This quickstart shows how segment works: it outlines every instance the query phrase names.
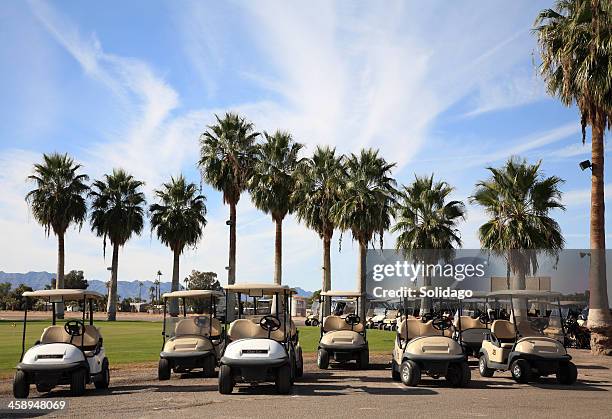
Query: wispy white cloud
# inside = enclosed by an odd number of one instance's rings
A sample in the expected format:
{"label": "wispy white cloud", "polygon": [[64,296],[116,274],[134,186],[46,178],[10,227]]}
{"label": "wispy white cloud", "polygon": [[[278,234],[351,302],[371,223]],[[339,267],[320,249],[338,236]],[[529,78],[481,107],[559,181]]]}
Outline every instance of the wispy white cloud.
{"label": "wispy white cloud", "polygon": [[550,155],[554,157],[565,158],[578,156],[585,155],[589,155],[591,152],[591,143],[589,142],[583,144],[577,141],[577,142],[551,152]]}
{"label": "wispy white cloud", "polygon": [[[567,206],[590,206],[591,189],[576,189],[574,190],[570,190],[563,193],[562,202]],[[607,201],[612,198],[612,183],[604,184],[605,190],[605,200]]]}

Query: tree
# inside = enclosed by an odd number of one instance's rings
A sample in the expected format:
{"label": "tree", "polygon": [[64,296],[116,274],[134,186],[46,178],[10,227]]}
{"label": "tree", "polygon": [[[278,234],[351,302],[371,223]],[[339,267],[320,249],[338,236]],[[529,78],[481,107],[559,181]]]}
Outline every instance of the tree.
{"label": "tree", "polygon": [[11,289],[11,284],[8,282],[2,282],[4,283],[0,283],[0,309],[5,310],[7,310],[8,301]]}
{"label": "tree", "polygon": [[550,216],[550,212],[556,209],[564,210],[561,200],[562,194],[559,187],[564,181],[556,176],[544,177],[540,171],[540,162],[532,165],[523,160],[511,158],[500,168],[488,168],[492,176],[487,180],[478,182],[474,194],[470,199],[473,203],[483,206],[490,219],[479,228],[479,238],[482,246],[497,255],[505,257],[514,276],[512,290],[524,290],[526,274],[535,274],[538,268],[538,255],[542,253],[556,257],[565,244],[559,224]]}
{"label": "tree", "polygon": [[[333,205],[332,210],[333,218],[340,229],[351,231],[353,238],[359,245],[358,279],[357,286],[365,303],[366,275],[366,258],[368,245],[378,236],[382,247],[383,233],[391,226],[391,218],[394,212],[395,198],[397,192],[395,188],[396,182],[391,176],[391,169],[396,165],[387,163],[385,159],[379,156],[377,150],[363,149],[359,155],[351,154],[346,160],[347,181],[341,191],[341,199]],[[360,311],[359,316],[363,323],[365,320],[365,304],[360,304]]]}
{"label": "tree", "polygon": [[249,182],[249,190],[253,202],[257,208],[269,214],[276,226],[275,237],[275,257],[274,284],[282,284],[282,222],[286,215],[294,210],[294,203],[291,199],[295,184],[295,171],[300,161],[298,155],[303,145],[293,141],[292,136],[287,132],[277,131],[272,135],[264,133],[265,141],[256,147],[256,157],[251,178]]}
{"label": "tree", "polygon": [[541,57],[540,70],[549,93],[559,98],[565,106],[577,105],[581,113],[582,139],[584,144],[587,126],[591,126],[591,197],[590,242],[591,254],[589,276],[590,295],[588,325],[591,330],[591,348],[594,353],[612,353],[612,318],[610,314],[607,288],[606,267],[604,173],[604,132],[612,126],[612,3],[608,1],[590,0],[561,0],[556,2],[555,10],[547,9],[540,12],[534,24]]}
{"label": "tree", "polygon": [[[88,281],[84,277],[83,271],[71,270],[64,278],[64,288],[71,289],[87,289],[88,285]],[[56,280],[57,279],[53,278],[49,286],[45,286],[45,289],[52,289],[56,288]]]}
{"label": "tree", "polygon": [[[312,157],[304,160],[298,167],[296,171],[296,186],[292,198],[296,207],[295,211],[297,218],[309,228],[317,232],[323,243],[322,291],[327,291],[331,290],[331,242],[336,226],[331,210],[333,206],[340,200],[340,192],[345,183],[346,175],[343,164],[343,156],[336,154],[335,148],[325,147],[317,147]],[[330,300],[327,296],[322,313],[330,315]]]}
{"label": "tree", "polygon": [[185,278],[184,282],[186,283],[188,289],[193,290],[211,290],[222,291],[222,287],[217,279],[217,274],[214,272],[201,272],[196,270],[192,270],[191,274]]}
{"label": "tree", "polygon": [[105,255],[107,237],[113,247],[111,271],[110,297],[107,304],[107,318],[110,322],[116,320],[117,285],[119,248],[124,245],[134,234],[140,234],[144,225],[144,211],[146,203],[144,193],[140,191],[145,182],[137,180],[131,175],[120,169],[116,169],[109,175],[105,175],[103,180],[96,180],[93,184],[89,195],[92,199],[90,220],[92,229],[99,237],[103,237],[103,254]]}
{"label": "tree", "polygon": [[[159,203],[150,205],[151,221],[151,229],[156,232],[158,239],[172,250],[174,258],[172,284],[172,292],[179,289],[179,271],[180,256],[187,246],[196,246],[203,234],[203,229],[207,223],[206,218],[205,196],[198,194],[198,187],[192,183],[188,183],[182,175],[176,178],[172,177],[170,182],[163,184],[162,188],[155,191]],[[176,299],[170,301],[170,313],[173,317],[178,315],[178,305]]]}
{"label": "tree", "polygon": [[[85,197],[89,188],[86,184],[89,176],[79,173],[82,166],[66,154],[54,153],[50,154],[43,154],[43,162],[34,165],[33,172],[27,179],[35,183],[36,187],[25,196],[35,220],[44,227],[47,237],[51,231],[58,237],[57,289],[64,288],[64,268],[65,264],[64,243],[66,230],[73,223],[81,227],[86,218],[87,208]],[[63,305],[58,304],[57,318],[63,319]]]}
{"label": "tree", "polygon": [[[236,273],[236,209],[241,193],[247,189],[254,165],[256,148],[255,141],[259,134],[254,131],[254,125],[235,113],[226,113],[222,120],[215,114],[217,123],[209,126],[207,130],[200,137],[201,152],[198,165],[204,181],[223,193],[223,202],[230,206],[229,229],[229,249],[228,284],[234,284]],[[230,307],[234,306],[234,302],[232,298],[228,302]],[[229,313],[234,313],[230,308]]]}
{"label": "tree", "polygon": [[33,291],[32,288],[24,284],[20,284],[19,286],[9,293],[9,301],[11,301],[13,310],[17,309],[18,310],[24,310],[26,301],[28,305],[28,310],[32,309],[34,303],[31,298],[26,300],[23,296],[23,293],[27,291]]}
{"label": "tree", "polygon": [[[439,181],[434,182],[434,176],[426,177],[416,177],[413,183],[408,186],[404,186],[400,194],[400,201],[397,206],[396,215],[396,223],[390,230],[399,234],[396,240],[396,249],[402,251],[404,255],[409,256],[417,263],[436,264],[441,260],[450,261],[454,254],[454,247],[461,247],[461,239],[457,225],[459,221],[465,219],[465,205],[460,201],[448,200],[449,195],[453,192],[453,188],[445,182]],[[423,298],[421,305],[421,313],[429,311],[431,299]],[[424,286],[431,286],[431,277],[428,275],[424,275]]]}
{"label": "tree", "polygon": [[152,304],[155,299],[156,293],[156,288],[155,286],[151,286],[149,289],[149,295],[150,301]]}

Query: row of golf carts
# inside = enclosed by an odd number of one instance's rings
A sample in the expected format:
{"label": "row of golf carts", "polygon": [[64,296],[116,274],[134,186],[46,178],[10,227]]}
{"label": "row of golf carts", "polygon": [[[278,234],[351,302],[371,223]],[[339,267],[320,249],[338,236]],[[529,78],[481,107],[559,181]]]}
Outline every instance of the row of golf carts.
{"label": "row of golf carts", "polygon": [[[279,394],[289,393],[295,380],[303,375],[304,366],[298,331],[291,317],[292,296],[296,291],[285,285],[257,284],[237,284],[227,286],[224,291],[196,290],[177,291],[164,294],[163,342],[158,367],[158,380],[168,380],[172,373],[202,371],[203,376],[214,376],[217,368],[219,393],[230,394],[238,383],[273,382]],[[534,297],[542,307],[560,298],[557,293],[544,292],[506,291],[488,294],[484,300],[484,311],[471,310],[471,315],[463,315],[463,303],[455,313],[442,307],[419,318],[406,314],[398,320],[392,363],[392,378],[410,386],[418,385],[424,373],[434,378],[444,377],[452,386],[461,387],[470,383],[469,355],[479,357],[479,374],[488,378],[496,371],[511,371],[515,380],[525,383],[532,377],[555,374],[562,385],[576,382],[577,371],[563,344],[565,329],[562,317],[557,331],[561,338],[545,336],[544,330],[554,328],[550,318],[519,316],[522,311],[513,307]],[[103,298],[101,294],[86,290],[64,289],[25,292],[23,297],[46,299],[52,307],[52,325],[44,329],[40,339],[26,352],[27,303],[23,325],[22,352],[13,383],[13,393],[16,398],[27,398],[32,384],[43,394],[58,385],[69,385],[73,395],[82,395],[90,382],[98,389],[108,389],[110,379],[109,364],[100,330],[93,324],[94,301]],[[321,319],[317,359],[318,368],[327,369],[331,361],[343,364],[354,360],[360,369],[367,369],[369,364],[367,330],[357,314],[363,299],[361,293],[330,291],[321,293],[321,298],[336,300],[334,313]],[[69,301],[79,301],[84,315],[81,320],[70,320],[58,326],[56,315],[57,305]],[[219,305],[226,307],[224,317],[216,317]],[[175,306],[173,316],[168,315],[168,306]],[[176,317],[176,307],[182,307],[182,312]],[[230,313],[228,307],[238,307]]]}

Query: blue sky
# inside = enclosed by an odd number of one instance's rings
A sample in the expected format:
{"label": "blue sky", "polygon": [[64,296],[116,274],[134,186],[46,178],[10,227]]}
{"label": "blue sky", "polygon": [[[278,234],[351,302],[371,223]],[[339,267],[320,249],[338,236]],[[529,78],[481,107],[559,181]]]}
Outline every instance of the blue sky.
{"label": "blue sky", "polygon": [[[388,160],[398,162],[394,174],[400,183],[409,183],[415,174],[434,174],[456,187],[456,197],[465,200],[473,190],[475,182],[488,176],[485,167],[499,165],[512,154],[534,161],[541,159],[545,174],[562,176],[566,211],[556,213],[569,248],[588,247],[589,175],[579,170],[576,163],[589,157],[589,144],[582,146],[578,112],[548,97],[536,71],[537,53],[530,29],[538,10],[552,6],[549,1],[397,2],[266,2],[111,1],[102,3],[73,1],[0,3],[0,125],[0,232],[0,271],[56,270],[56,242],[32,219],[23,198],[30,186],[24,180],[44,152],[69,152],[93,179],[121,166],[146,182],[147,195],[172,175],[183,173],[194,182],[200,182],[196,166],[199,136],[216,113],[234,109],[253,121],[259,130],[287,129],[311,152],[317,144],[332,144],[345,154],[363,147],[377,147]],[[274,227],[269,217],[256,210],[245,193],[238,207],[238,281],[268,281],[272,276]],[[284,225],[284,282],[312,290],[320,288],[322,249],[317,236],[289,216]],[[181,277],[193,270],[215,270],[225,282],[227,255],[227,210],[219,193],[205,185],[210,220],[201,243],[183,255]],[[147,232],[127,244],[120,254],[120,280],[151,279],[158,269],[171,273],[172,255]],[[88,278],[106,280],[109,261],[102,258],[102,242],[85,227],[69,231],[66,242],[66,269],[84,269]],[[356,248],[347,232],[339,249],[336,233],[332,259],[334,288],[355,288]],[[476,229],[486,218],[480,208],[468,205],[468,219],[460,226],[465,248],[478,248]],[[393,236],[386,236],[387,247],[393,245]]]}

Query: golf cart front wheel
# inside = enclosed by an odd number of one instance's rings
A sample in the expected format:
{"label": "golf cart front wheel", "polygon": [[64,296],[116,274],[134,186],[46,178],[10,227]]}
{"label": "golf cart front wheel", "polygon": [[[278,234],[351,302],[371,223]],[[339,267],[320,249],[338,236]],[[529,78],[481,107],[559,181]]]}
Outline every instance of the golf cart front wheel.
{"label": "golf cart front wheel", "polygon": [[219,376],[218,387],[219,393],[224,394],[232,394],[234,385],[231,368],[229,365],[221,365],[219,372]]}
{"label": "golf cart front wheel", "polygon": [[480,356],[479,361],[479,372],[482,377],[492,377],[494,374],[494,370],[488,367],[486,355],[484,355],[484,354]]}
{"label": "golf cart front wheel", "polygon": [[400,377],[403,384],[407,386],[416,386],[419,384],[421,377],[421,370],[418,364],[411,360],[406,360],[401,364],[400,371]]}
{"label": "golf cart front wheel", "polygon": [[392,374],[392,380],[395,381],[401,381],[401,379],[400,372],[397,370],[399,369],[397,363],[394,361],[396,360],[392,360],[391,370]]}
{"label": "golf cart front wheel", "polygon": [[215,375],[216,360],[214,355],[209,355],[209,356],[205,358],[204,362],[203,371],[203,376],[206,377],[214,377]]}
{"label": "golf cart front wheel", "polygon": [[359,354],[358,364],[359,368],[363,370],[368,369],[369,365],[369,351],[370,350],[366,349],[362,350]]}
{"label": "golf cart front wheel", "polygon": [[315,319],[316,320],[312,320],[310,325],[316,327],[319,325],[319,321]]}
{"label": "golf cart front wheel", "polygon": [[13,393],[14,397],[19,399],[23,398],[27,398],[29,394],[30,388],[27,375],[23,370],[16,371],[13,383]]}
{"label": "golf cart front wheel", "polygon": [[514,361],[511,365],[511,372],[513,377],[516,382],[521,383],[528,383],[530,379],[531,373],[531,368],[529,362],[523,359],[519,359]]}
{"label": "golf cart front wheel", "polygon": [[165,358],[160,358],[158,366],[158,379],[161,381],[165,380],[169,380],[171,375],[171,369],[169,360]]}
{"label": "golf cart front wheel", "polygon": [[449,384],[453,387],[465,387],[468,385],[471,378],[471,372],[469,366],[466,361],[459,363],[451,363],[448,367],[447,373],[445,377]]}
{"label": "golf cart front wheel", "polygon": [[73,396],[81,396],[85,393],[87,377],[87,371],[81,368],[76,370],[72,374],[70,384],[70,391]]}
{"label": "golf cart front wheel", "polygon": [[275,383],[278,394],[288,394],[291,389],[291,366],[288,364],[286,364],[278,368]]}
{"label": "golf cart front wheel", "polygon": [[324,349],[319,349],[317,357],[317,364],[320,370],[321,369],[327,369],[329,365],[329,356],[328,352]]}
{"label": "golf cart front wheel", "polygon": [[110,377],[110,373],[108,359],[105,357],[102,363],[102,368],[100,372],[94,379],[94,384],[96,389],[106,389],[109,387]]}
{"label": "golf cart front wheel", "polygon": [[569,385],[574,384],[577,379],[577,369],[575,363],[570,362],[560,364],[556,375],[557,379],[560,384]]}

